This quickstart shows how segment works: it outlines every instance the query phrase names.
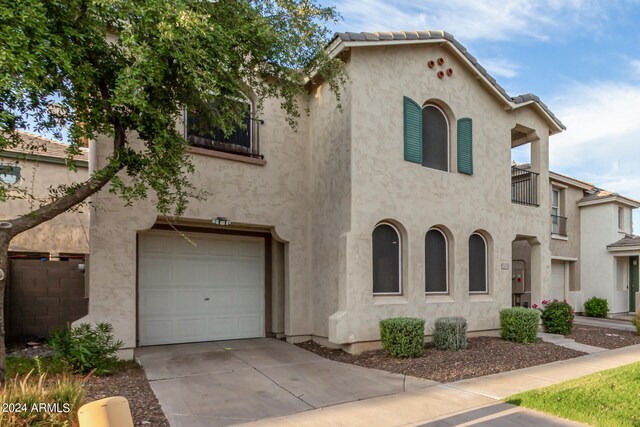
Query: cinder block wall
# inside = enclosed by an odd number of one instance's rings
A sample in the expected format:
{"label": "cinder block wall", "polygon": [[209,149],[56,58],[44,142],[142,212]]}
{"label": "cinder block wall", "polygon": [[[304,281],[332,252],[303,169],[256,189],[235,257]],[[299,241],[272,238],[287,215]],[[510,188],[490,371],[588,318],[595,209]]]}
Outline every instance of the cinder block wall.
{"label": "cinder block wall", "polygon": [[28,338],[40,338],[47,337],[52,331],[86,315],[88,311],[88,298],[85,298],[85,280],[84,273],[78,270],[78,265],[85,261],[75,259],[67,261],[48,261],[15,259],[11,261],[10,273],[5,301],[7,326],[7,339],[13,341]]}

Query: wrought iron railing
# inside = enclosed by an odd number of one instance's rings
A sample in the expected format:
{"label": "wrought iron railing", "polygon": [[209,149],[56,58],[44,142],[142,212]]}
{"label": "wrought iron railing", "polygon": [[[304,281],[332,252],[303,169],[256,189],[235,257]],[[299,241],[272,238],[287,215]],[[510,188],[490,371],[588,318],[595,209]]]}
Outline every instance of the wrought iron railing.
{"label": "wrought iron railing", "polygon": [[565,217],[555,215],[551,215],[551,234],[567,237],[567,218]]}
{"label": "wrought iron railing", "polygon": [[530,206],[539,206],[538,201],[538,179],[539,173],[513,166],[511,168],[511,191],[512,203]]}
{"label": "wrought iron railing", "polygon": [[216,128],[211,128],[202,125],[194,126],[188,119],[187,124],[187,141],[193,146],[207,149],[258,158],[264,158],[260,151],[260,126],[264,121],[251,117],[245,118],[245,129],[239,129],[228,137],[223,134],[221,130]]}

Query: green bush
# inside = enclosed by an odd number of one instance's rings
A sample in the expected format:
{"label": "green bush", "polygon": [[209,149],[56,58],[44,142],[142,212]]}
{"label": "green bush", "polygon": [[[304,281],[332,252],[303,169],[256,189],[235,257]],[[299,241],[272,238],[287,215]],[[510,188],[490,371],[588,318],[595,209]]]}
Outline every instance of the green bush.
{"label": "green bush", "polygon": [[435,348],[442,350],[457,351],[467,349],[467,338],[466,334],[467,330],[467,321],[461,317],[443,317],[437,319],[434,324],[433,337],[433,341]]}
{"label": "green bush", "polygon": [[379,325],[382,345],[385,352],[389,356],[402,358],[417,357],[424,355],[424,337],[425,323],[424,319],[414,318],[392,318],[381,320]]}
{"label": "green bush", "polygon": [[541,318],[545,331],[549,333],[566,335],[571,333],[573,325],[574,313],[572,306],[567,303],[556,300],[549,302],[545,300],[542,303],[544,307],[542,310]]}
{"label": "green bush", "polygon": [[500,310],[500,331],[501,337],[509,341],[520,343],[535,343],[537,340],[537,331],[539,320],[539,311],[522,307],[516,307],[514,308],[508,308]]}
{"label": "green bush", "polygon": [[[30,373],[23,377],[17,376],[6,382],[4,387],[0,392],[0,405],[3,409],[0,413],[0,426],[7,427],[27,427],[31,426],[66,427],[77,425],[77,412],[84,402],[84,391],[81,381],[67,376],[58,377],[55,381],[46,379],[46,373],[37,377]],[[45,409],[44,405],[48,405]]]}
{"label": "green bush", "polygon": [[608,302],[606,299],[597,297],[594,296],[585,302],[584,305],[585,314],[590,317],[605,318],[607,315],[609,310],[608,306]]}
{"label": "green bush", "polygon": [[114,341],[112,333],[112,325],[108,323],[99,323],[95,326],[84,323],[74,328],[67,327],[54,332],[49,341],[50,348],[59,353],[58,357],[64,362],[70,365],[75,372],[86,373],[93,371],[97,375],[107,374],[116,364],[118,360],[116,354],[122,345],[122,341]]}
{"label": "green bush", "polygon": [[640,313],[638,313],[632,321],[632,323],[636,328],[636,332],[639,337],[640,335]]}

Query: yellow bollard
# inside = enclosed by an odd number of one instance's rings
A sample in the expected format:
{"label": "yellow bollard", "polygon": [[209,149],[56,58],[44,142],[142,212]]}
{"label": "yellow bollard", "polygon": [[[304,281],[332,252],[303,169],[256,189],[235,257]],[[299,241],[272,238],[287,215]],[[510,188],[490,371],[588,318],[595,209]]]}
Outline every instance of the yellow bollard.
{"label": "yellow bollard", "polygon": [[120,396],[110,397],[88,403],[82,406],[78,412],[78,418],[80,427],[134,427],[130,409],[127,399]]}

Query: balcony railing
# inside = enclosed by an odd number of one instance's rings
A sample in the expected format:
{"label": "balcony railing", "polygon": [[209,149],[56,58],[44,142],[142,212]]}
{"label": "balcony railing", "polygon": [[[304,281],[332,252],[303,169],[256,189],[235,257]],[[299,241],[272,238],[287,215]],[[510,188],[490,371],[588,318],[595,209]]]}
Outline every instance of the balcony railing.
{"label": "balcony railing", "polygon": [[538,173],[525,169],[513,166],[511,168],[511,189],[512,203],[530,206],[539,206],[537,199],[538,187]]}
{"label": "balcony railing", "polygon": [[220,129],[208,126],[205,124],[197,122],[198,118],[194,115],[190,115],[187,121],[187,141],[193,146],[207,149],[258,158],[265,158],[260,152],[260,126],[264,121],[250,117],[245,117],[245,129],[237,128],[231,135],[226,136]]}
{"label": "balcony railing", "polygon": [[565,237],[567,236],[567,218],[565,217],[555,215],[551,215],[551,232],[553,235],[557,235]]}

